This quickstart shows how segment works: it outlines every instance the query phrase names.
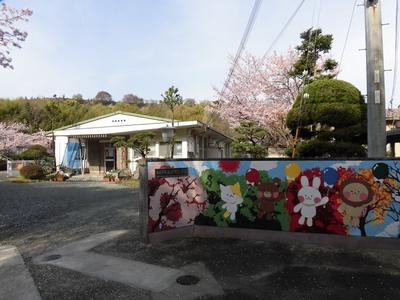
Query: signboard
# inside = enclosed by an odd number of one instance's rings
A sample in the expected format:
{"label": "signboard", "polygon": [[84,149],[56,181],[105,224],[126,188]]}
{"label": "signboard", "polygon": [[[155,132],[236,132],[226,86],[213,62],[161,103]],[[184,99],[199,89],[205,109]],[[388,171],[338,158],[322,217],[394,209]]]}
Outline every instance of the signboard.
{"label": "signboard", "polygon": [[155,172],[156,178],[161,178],[180,177],[184,177],[189,175],[189,173],[188,168],[167,168],[163,169],[155,169]]}

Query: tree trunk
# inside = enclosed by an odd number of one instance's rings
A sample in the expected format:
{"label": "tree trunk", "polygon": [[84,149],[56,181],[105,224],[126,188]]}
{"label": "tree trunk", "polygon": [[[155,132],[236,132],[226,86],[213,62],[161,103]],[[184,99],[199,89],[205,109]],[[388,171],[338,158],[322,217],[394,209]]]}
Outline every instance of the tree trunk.
{"label": "tree trunk", "polygon": [[366,222],[365,224],[366,220],[366,216],[362,216],[364,217],[360,217],[359,230],[360,230],[361,236],[365,237],[367,236],[366,233],[365,228]]}

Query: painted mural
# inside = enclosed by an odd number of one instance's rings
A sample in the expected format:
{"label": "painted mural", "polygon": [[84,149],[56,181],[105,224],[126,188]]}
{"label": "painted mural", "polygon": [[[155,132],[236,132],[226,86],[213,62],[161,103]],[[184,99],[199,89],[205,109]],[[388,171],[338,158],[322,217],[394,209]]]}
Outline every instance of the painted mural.
{"label": "painted mural", "polygon": [[[370,236],[400,238],[400,161],[393,160],[375,161],[344,161],[330,160],[312,161],[268,160],[262,161],[232,160],[210,161],[176,161],[148,162],[149,189],[149,232],[156,232],[194,224],[211,226],[248,228],[297,232],[321,233],[356,236]],[[155,174],[155,169],[174,169],[187,167],[189,176],[158,178]]]}

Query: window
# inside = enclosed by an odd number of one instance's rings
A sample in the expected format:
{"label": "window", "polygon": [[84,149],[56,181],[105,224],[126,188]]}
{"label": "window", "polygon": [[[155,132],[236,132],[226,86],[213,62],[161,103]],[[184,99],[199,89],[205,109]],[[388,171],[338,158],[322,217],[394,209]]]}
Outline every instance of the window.
{"label": "window", "polygon": [[[170,155],[170,147],[169,143],[161,142],[159,144],[159,156],[161,157],[168,158]],[[182,156],[182,142],[180,141],[176,141],[175,143],[174,152],[174,156]]]}

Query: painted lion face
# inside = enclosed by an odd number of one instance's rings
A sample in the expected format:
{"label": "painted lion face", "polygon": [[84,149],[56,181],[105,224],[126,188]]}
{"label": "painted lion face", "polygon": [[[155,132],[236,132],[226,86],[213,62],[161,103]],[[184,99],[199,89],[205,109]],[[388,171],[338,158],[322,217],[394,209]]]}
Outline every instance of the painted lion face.
{"label": "painted lion face", "polygon": [[347,204],[353,207],[358,207],[367,204],[371,202],[373,198],[373,193],[371,188],[369,184],[365,180],[357,178],[350,178],[345,181],[342,185],[340,191],[340,195],[342,200]]}

